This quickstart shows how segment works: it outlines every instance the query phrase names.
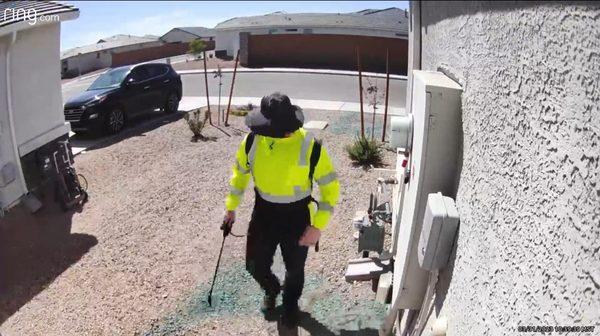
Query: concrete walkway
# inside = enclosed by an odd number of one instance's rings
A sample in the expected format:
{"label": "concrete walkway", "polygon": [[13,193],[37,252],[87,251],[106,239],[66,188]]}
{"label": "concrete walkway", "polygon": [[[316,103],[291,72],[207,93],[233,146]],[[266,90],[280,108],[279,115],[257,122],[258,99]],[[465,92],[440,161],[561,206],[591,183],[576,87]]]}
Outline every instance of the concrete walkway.
{"label": "concrete walkway", "polygon": [[[360,112],[360,103],[336,101],[297,99],[293,99],[292,103],[299,106],[304,109],[315,109],[333,111],[337,111]],[[181,99],[180,104],[180,110],[187,111],[206,106],[206,97],[198,97],[188,96]],[[231,102],[232,106],[237,105],[243,105],[251,103],[259,107],[262,97],[233,97]],[[390,107],[388,109],[388,115],[405,115],[405,108],[401,107]],[[218,102],[218,96],[209,96],[211,106],[216,106]],[[227,109],[228,97],[221,97],[221,105],[222,109]],[[363,108],[365,113],[372,113],[373,109],[367,103],[363,103]],[[382,104],[377,110],[377,114],[384,114],[384,107]]]}

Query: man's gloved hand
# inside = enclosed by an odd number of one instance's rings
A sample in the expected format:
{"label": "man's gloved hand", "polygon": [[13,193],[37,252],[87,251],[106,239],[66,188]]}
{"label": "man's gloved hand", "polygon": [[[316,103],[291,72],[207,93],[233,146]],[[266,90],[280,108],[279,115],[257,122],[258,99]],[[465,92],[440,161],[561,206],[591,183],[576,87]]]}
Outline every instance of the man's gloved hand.
{"label": "man's gloved hand", "polygon": [[235,211],[227,211],[224,217],[223,222],[220,228],[223,232],[223,237],[225,237],[229,235],[231,231],[233,225],[235,221]]}

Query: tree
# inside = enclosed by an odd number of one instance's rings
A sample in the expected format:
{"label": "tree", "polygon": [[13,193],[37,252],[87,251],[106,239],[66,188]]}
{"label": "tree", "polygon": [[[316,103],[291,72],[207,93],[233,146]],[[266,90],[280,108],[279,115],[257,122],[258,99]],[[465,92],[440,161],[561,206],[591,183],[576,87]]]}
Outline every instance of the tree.
{"label": "tree", "polygon": [[200,39],[195,39],[189,43],[189,53],[190,53],[196,56],[196,58],[199,58],[200,54],[205,50],[207,46],[205,42]]}

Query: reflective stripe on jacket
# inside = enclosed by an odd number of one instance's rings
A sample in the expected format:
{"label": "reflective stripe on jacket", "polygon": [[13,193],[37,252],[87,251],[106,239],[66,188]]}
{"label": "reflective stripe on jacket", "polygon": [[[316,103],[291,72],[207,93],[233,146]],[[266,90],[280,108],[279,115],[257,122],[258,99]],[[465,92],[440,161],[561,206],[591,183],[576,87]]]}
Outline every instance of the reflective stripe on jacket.
{"label": "reflective stripe on jacket", "polygon": [[[256,135],[247,156],[245,149],[246,138],[243,140],[238,149],[233,167],[233,174],[230,181],[230,191],[226,200],[226,210],[235,210],[239,203],[252,173],[256,189],[262,198],[273,203],[291,203],[305,198],[311,195],[311,182],[308,177],[309,173],[310,157],[315,140],[312,134],[301,128],[287,138],[274,138]],[[326,150],[322,146],[320,157],[314,172],[314,180],[319,187],[321,196],[318,209],[311,208],[311,224],[315,227],[322,230],[326,227],[339,197],[340,186],[331,160]]]}

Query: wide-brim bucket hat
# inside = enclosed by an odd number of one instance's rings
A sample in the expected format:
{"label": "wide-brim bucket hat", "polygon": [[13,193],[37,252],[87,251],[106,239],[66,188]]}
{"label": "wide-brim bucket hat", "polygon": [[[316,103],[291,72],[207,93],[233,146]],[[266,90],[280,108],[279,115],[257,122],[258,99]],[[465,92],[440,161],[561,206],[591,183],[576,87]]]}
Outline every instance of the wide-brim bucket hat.
{"label": "wide-brim bucket hat", "polygon": [[252,111],[246,116],[245,123],[254,133],[266,136],[280,138],[284,137],[288,134],[298,130],[304,124],[304,118],[302,110],[299,106],[293,105],[287,95],[276,92],[262,98],[261,103],[260,111]]}

